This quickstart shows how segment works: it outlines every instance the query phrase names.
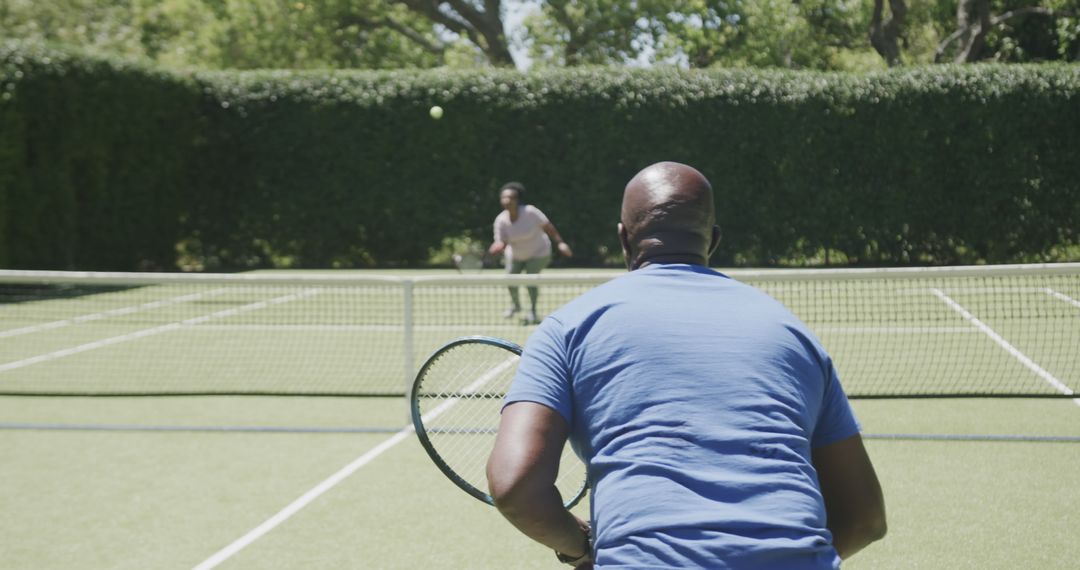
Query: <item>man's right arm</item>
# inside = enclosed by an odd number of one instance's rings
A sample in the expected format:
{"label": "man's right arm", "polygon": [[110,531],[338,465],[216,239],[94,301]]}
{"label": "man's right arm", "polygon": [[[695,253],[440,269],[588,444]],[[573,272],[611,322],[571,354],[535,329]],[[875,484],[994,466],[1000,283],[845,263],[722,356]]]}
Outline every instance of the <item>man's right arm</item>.
{"label": "man's right arm", "polygon": [[493,242],[487,251],[492,255],[498,255],[502,254],[506,247],[507,229],[501,221],[499,216],[497,216],[493,225]]}
{"label": "man's right arm", "polygon": [[875,472],[860,435],[856,435],[812,450],[812,460],[818,475],[827,513],[827,525],[833,536],[834,546],[843,560],[848,558],[871,543],[884,537],[887,527],[883,494]]}

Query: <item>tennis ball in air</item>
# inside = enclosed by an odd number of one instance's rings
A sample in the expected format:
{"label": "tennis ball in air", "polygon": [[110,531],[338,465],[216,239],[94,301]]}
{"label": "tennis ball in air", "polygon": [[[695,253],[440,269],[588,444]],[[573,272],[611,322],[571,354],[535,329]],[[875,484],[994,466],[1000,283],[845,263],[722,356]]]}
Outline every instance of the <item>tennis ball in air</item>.
{"label": "tennis ball in air", "polygon": [[443,109],[439,106],[434,106],[430,109],[429,113],[432,118],[438,120],[443,116]]}

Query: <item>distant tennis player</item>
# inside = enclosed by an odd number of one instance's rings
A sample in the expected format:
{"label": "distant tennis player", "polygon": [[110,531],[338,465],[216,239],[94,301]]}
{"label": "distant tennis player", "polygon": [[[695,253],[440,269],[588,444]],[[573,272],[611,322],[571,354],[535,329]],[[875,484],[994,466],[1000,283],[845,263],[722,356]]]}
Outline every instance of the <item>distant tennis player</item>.
{"label": "distant tennis player", "polygon": [[[572,257],[572,250],[542,211],[524,201],[525,186],[519,182],[509,182],[500,187],[500,203],[503,209],[494,222],[494,241],[488,251],[493,255],[504,254],[506,270],[508,274],[528,273],[537,274],[550,263],[552,241],[556,242],[558,251],[566,257]],[[539,292],[537,287],[527,287],[530,303],[530,307],[523,320],[531,324],[538,322],[536,308]],[[511,318],[521,310],[518,286],[509,286],[511,305],[504,313],[504,318]]]}
{"label": "distant tennis player", "polygon": [[[707,268],[707,260],[719,242],[711,185],[700,172],[684,164],[658,163],[638,172],[625,189],[618,234],[630,272],[577,298],[545,319],[528,341],[503,409],[497,440],[487,467],[490,491],[501,513],[522,532],[556,551],[560,560],[576,567],[613,569],[726,568],[765,570],[831,569],[886,533],[884,498],[856,422],[831,360],[812,333],[793,314],[764,293]],[[591,523],[581,521],[563,507],[554,485],[560,451],[567,438],[587,465],[591,487]]]}

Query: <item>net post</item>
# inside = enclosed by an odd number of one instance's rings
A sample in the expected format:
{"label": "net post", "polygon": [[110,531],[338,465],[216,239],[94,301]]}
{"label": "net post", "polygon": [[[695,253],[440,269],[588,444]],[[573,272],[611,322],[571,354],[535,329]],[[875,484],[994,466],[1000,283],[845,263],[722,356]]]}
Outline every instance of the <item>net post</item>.
{"label": "net post", "polygon": [[414,284],[412,279],[403,279],[402,283],[403,299],[403,345],[404,367],[404,391],[406,399],[406,424],[412,423],[409,408],[409,394],[412,385],[414,364],[413,315],[413,288]]}

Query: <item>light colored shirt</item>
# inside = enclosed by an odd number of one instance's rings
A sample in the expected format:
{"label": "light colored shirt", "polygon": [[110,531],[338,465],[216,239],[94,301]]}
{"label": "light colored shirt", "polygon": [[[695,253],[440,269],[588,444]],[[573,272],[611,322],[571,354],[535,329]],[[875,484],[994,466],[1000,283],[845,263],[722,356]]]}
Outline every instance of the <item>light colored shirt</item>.
{"label": "light colored shirt", "polygon": [[546,257],[551,255],[551,242],[543,227],[550,222],[543,212],[531,205],[519,205],[517,221],[511,222],[509,211],[503,210],[496,218],[494,224],[494,239],[507,244],[506,257],[518,261],[522,261],[538,257]]}
{"label": "light colored shirt", "polygon": [[782,305],[760,291],[699,265],[647,265],[592,290],[547,317],[528,341],[506,402],[531,401],[553,408],[568,422],[572,447],[588,465],[597,569],[685,568],[783,570],[838,568],[840,561],[827,528],[824,504],[810,450],[857,435],[859,428],[830,359],[810,330]]}

